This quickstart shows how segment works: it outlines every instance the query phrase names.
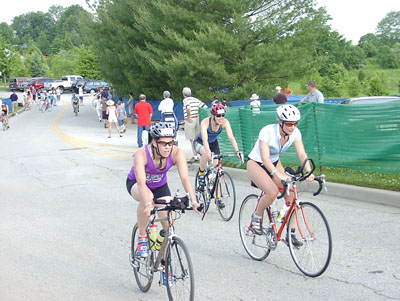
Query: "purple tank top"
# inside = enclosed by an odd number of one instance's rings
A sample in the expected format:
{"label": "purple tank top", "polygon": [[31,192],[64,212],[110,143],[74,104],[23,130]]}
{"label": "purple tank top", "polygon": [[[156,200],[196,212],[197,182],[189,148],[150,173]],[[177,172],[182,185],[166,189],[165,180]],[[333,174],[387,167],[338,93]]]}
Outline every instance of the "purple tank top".
{"label": "purple tank top", "polygon": [[[170,168],[174,165],[172,159],[172,152],[167,158],[167,163],[165,168],[161,170],[156,168],[155,166],[147,145],[146,144],[145,149],[147,157],[147,163],[145,167],[146,179],[146,184],[149,189],[154,189],[162,186],[167,183],[167,173]],[[128,176],[128,180],[136,180],[136,178],[134,170],[134,166],[132,166],[131,170]]]}

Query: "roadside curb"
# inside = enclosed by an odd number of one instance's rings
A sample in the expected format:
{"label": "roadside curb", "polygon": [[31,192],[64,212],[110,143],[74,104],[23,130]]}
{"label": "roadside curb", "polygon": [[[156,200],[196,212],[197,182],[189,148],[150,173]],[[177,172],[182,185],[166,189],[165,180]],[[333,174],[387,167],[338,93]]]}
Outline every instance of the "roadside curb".
{"label": "roadside curb", "polygon": [[[356,186],[338,183],[331,182],[327,182],[327,187],[328,191],[322,191],[321,194],[324,194],[337,197],[341,197],[352,200],[359,201],[374,203],[400,208],[400,192],[387,190]],[[248,176],[246,170],[233,168],[229,167],[224,167],[234,178],[236,177],[242,179],[248,179]],[[197,170],[199,165],[198,163],[192,163],[191,168],[193,170]]]}

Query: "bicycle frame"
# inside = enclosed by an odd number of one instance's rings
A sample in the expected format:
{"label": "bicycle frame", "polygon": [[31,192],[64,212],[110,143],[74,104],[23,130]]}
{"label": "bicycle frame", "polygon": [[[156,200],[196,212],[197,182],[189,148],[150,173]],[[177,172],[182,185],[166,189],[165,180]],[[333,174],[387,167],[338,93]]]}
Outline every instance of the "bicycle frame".
{"label": "bicycle frame", "polygon": [[172,239],[175,235],[175,233],[173,223],[170,215],[172,211],[170,211],[169,210],[167,218],[155,218],[150,222],[148,223],[147,230],[149,226],[150,225],[158,222],[167,221],[168,221],[169,225],[168,230],[168,237],[165,237],[161,245],[161,247],[154,263],[153,268],[153,272],[156,272],[160,270],[160,266],[162,258],[165,256],[167,248],[172,241]]}
{"label": "bicycle frame", "polygon": [[[304,239],[304,235],[301,230],[298,217],[299,213],[298,209],[300,201],[297,187],[295,182],[293,184],[293,188],[289,190],[295,195],[289,209],[286,214],[278,231],[278,228],[275,222],[272,222],[272,228],[276,234],[277,238],[277,241],[281,241],[281,236],[284,230],[285,226],[287,226],[288,221],[294,209],[297,223],[297,228],[302,239]],[[308,224],[304,209],[302,209],[302,212],[307,230],[312,237],[314,236]],[[269,217],[269,220],[273,221],[270,206],[266,210]],[[261,199],[265,192],[261,192],[260,196],[259,196],[257,205],[256,210]],[[262,215],[262,222],[264,218],[264,214]],[[251,221],[250,226],[251,228]]]}

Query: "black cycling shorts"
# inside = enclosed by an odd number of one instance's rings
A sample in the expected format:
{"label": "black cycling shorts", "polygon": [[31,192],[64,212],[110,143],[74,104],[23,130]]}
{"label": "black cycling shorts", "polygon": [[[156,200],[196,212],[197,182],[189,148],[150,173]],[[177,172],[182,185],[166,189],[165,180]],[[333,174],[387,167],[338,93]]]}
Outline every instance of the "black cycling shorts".
{"label": "black cycling shorts", "polygon": [[[264,169],[268,176],[270,176],[272,178],[271,174],[270,173],[267,169],[262,163],[249,159],[250,162],[250,160],[255,162],[256,163],[261,167]],[[259,188],[252,180],[251,182],[251,186],[258,188]],[[273,162],[273,165],[276,166],[278,164],[279,160],[279,158],[277,161]]]}
{"label": "black cycling shorts", "polygon": [[[171,193],[167,183],[162,186],[154,189],[149,189],[152,191],[154,198],[155,199],[156,199],[167,196],[171,196]],[[131,190],[134,184],[138,182],[135,180],[130,180],[128,177],[126,181],[126,186],[129,194],[131,194]]]}
{"label": "black cycling shorts", "polygon": [[[218,155],[220,154],[220,150],[218,140],[215,141],[209,144],[210,151],[216,155]],[[201,146],[203,146],[202,141],[201,139],[197,139],[196,141],[195,139],[195,148],[197,152],[197,149],[200,149]]]}

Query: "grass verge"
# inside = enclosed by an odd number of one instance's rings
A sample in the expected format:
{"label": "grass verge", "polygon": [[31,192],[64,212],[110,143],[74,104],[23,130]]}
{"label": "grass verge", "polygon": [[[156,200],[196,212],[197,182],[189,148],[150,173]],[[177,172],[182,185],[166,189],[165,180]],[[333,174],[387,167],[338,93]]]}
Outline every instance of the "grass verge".
{"label": "grass verge", "polygon": [[[386,173],[370,172],[355,170],[341,168],[329,167],[323,167],[321,171],[325,174],[327,182],[332,182],[357,186],[373,188],[396,191],[400,191],[400,174],[390,173]],[[224,162],[224,166],[246,169],[246,164],[243,164],[239,167],[235,164],[228,162]],[[318,175],[320,174],[319,167],[317,167],[315,174]],[[286,165],[291,167],[295,170],[298,166],[290,165]]]}

